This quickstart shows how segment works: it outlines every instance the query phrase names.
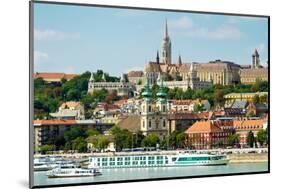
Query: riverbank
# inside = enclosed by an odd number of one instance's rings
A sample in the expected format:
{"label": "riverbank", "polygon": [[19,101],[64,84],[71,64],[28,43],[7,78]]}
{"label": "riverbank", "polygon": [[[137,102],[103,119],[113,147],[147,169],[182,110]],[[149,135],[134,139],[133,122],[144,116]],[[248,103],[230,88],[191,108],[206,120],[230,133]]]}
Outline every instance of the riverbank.
{"label": "riverbank", "polygon": [[228,156],[230,160],[229,164],[230,163],[254,163],[267,162],[268,160],[268,153],[249,153],[245,154],[229,154]]}

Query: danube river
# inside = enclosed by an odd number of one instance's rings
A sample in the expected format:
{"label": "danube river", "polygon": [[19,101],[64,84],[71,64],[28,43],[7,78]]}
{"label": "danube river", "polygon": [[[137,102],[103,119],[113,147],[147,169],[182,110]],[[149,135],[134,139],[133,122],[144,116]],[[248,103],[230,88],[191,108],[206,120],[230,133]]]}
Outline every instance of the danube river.
{"label": "danube river", "polygon": [[200,166],[178,167],[169,167],[147,168],[127,168],[109,169],[105,169],[101,170],[103,175],[94,177],[72,178],[53,178],[49,179],[46,175],[46,172],[34,172],[34,186],[47,185],[65,184],[78,183],[90,183],[94,182],[117,181],[123,180],[125,181],[129,180],[142,179],[161,178],[178,177],[185,176],[208,175],[221,174],[236,173],[255,172],[268,171],[268,165],[267,161],[262,163],[232,163],[227,165],[217,166]]}

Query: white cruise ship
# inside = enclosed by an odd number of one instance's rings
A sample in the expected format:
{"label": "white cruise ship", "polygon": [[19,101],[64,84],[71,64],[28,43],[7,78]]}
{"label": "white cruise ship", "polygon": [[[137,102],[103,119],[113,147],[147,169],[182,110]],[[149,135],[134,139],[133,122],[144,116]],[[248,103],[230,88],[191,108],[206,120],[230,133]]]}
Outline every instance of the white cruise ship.
{"label": "white cruise ship", "polygon": [[204,154],[190,153],[186,153],[171,155],[156,154],[148,153],[136,154],[128,155],[128,152],[127,155],[120,155],[104,156],[90,157],[89,162],[89,167],[95,167],[103,169],[108,168],[123,168],[146,167],[160,167],[191,166],[195,166],[216,165],[224,165],[228,164],[229,160],[226,155],[216,154]]}

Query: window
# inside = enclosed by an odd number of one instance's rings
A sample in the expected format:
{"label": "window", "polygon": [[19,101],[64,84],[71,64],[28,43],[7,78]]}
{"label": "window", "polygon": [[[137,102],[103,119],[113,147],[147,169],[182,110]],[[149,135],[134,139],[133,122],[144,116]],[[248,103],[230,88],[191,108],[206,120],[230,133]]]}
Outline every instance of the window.
{"label": "window", "polygon": [[151,106],[149,104],[149,112],[151,112]]}
{"label": "window", "polygon": [[149,120],[149,128],[151,128],[151,120]]}
{"label": "window", "polygon": [[166,123],[164,119],[163,122],[163,127],[166,127]]}
{"label": "window", "polygon": [[166,110],[165,104],[163,107],[163,112],[167,111]]}

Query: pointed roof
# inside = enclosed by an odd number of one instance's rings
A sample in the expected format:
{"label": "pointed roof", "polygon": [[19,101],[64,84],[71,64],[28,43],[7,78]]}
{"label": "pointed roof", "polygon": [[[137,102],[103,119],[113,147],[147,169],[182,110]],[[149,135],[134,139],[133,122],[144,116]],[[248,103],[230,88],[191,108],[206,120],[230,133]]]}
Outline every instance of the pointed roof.
{"label": "pointed roof", "polygon": [[106,82],[106,77],[104,72],[102,76],[102,81]]}
{"label": "pointed roof", "polygon": [[158,65],[160,63],[159,52],[160,51],[157,51],[156,62]]}
{"label": "pointed roof", "polygon": [[165,30],[164,34],[164,38],[169,38],[168,34],[168,30],[167,19],[165,19],[165,28],[164,32]]}
{"label": "pointed roof", "polygon": [[177,63],[180,65],[182,64],[181,56],[179,55]]}
{"label": "pointed roof", "polygon": [[253,55],[254,56],[259,56],[259,54],[256,48],[255,49]]}
{"label": "pointed roof", "polygon": [[89,80],[90,82],[94,82],[95,81],[93,72],[91,72],[91,75]]}

